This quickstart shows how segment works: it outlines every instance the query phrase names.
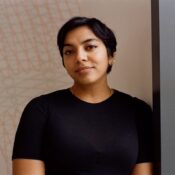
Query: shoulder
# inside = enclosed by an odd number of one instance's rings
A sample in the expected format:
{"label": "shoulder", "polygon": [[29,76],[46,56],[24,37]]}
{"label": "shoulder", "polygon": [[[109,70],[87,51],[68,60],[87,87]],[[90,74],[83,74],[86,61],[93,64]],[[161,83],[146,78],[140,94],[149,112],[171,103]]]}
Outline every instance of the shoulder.
{"label": "shoulder", "polygon": [[66,96],[68,96],[69,92],[68,94],[69,90],[67,89],[62,89],[60,90],[59,90],[45,94],[40,95],[33,98],[28,102],[24,110],[24,111],[29,110],[35,109],[40,110],[40,111],[45,113],[48,109],[50,105],[54,104],[56,101],[60,101],[60,104],[62,100],[66,98]]}
{"label": "shoulder", "polygon": [[115,96],[114,100],[116,101],[117,100],[122,104],[124,104],[130,108],[134,109],[137,113],[140,112],[149,112],[147,111],[151,112],[152,110],[150,105],[143,100],[137,97],[131,95],[124,92],[118,91],[119,90],[114,90],[114,98]]}
{"label": "shoulder", "polygon": [[37,96],[33,98],[29,101],[29,105],[31,103],[41,104],[50,102],[50,101],[65,97],[69,94],[68,91],[70,90],[66,89],[63,89],[59,90],[48,93]]}
{"label": "shoulder", "polygon": [[123,100],[127,101],[128,100],[129,101],[133,99],[133,97],[131,95],[121,91],[114,89],[114,93],[115,97],[121,100]]}

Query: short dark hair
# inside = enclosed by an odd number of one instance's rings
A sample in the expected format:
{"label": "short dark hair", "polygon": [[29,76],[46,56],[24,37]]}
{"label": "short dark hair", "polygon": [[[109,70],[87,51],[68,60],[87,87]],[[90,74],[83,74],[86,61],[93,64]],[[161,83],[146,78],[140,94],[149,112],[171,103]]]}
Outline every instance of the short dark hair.
{"label": "short dark hair", "polygon": [[[106,47],[108,55],[109,56],[113,57],[114,56],[114,52],[116,52],[116,48],[117,44],[116,38],[112,30],[99,20],[97,18],[79,17],[73,17],[64,24],[60,29],[57,36],[57,43],[60,53],[60,54],[63,59],[63,50],[65,38],[68,33],[69,32],[76,28],[83,26],[85,26],[89,27],[96,36],[101,39],[104,44]],[[109,65],[107,72],[108,74],[111,70],[113,65]],[[64,66],[64,62],[63,60],[63,64]]]}

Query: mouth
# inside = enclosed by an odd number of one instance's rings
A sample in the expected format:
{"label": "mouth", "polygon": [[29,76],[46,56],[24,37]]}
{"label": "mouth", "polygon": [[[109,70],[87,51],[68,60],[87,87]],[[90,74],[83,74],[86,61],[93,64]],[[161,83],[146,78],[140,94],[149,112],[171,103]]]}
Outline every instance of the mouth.
{"label": "mouth", "polygon": [[77,73],[87,72],[88,71],[94,68],[93,66],[83,66],[78,68],[74,71]]}

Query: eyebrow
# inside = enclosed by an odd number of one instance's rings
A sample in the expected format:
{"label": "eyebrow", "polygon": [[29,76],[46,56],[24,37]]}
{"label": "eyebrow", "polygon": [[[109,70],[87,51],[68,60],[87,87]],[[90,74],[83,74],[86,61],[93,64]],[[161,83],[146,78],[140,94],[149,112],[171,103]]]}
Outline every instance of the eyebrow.
{"label": "eyebrow", "polygon": [[[98,39],[94,38],[89,38],[91,39],[87,39],[81,42],[81,44],[83,44],[93,41],[98,41]],[[63,46],[63,47],[68,46],[73,46],[73,44],[65,43]]]}

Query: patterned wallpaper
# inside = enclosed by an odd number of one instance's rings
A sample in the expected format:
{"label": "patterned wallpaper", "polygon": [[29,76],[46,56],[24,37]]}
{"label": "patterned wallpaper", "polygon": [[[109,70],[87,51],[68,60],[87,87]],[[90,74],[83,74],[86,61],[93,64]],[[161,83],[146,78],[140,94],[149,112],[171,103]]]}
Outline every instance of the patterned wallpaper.
{"label": "patterned wallpaper", "polygon": [[56,37],[58,29],[62,23],[64,21],[68,18],[79,13],[79,8],[77,0],[28,0],[30,1],[22,0],[1,0],[0,3],[0,93],[1,91],[0,98],[0,174],[5,175],[11,175],[11,155],[14,136],[23,108],[30,99],[37,95],[68,86],[72,82],[68,79],[62,66],[61,59],[58,52],[56,44]]}

